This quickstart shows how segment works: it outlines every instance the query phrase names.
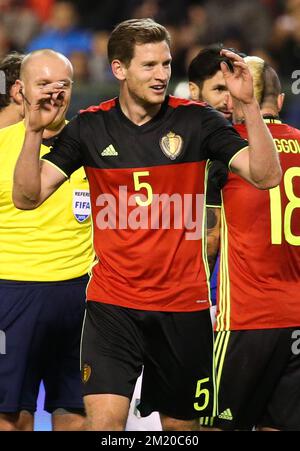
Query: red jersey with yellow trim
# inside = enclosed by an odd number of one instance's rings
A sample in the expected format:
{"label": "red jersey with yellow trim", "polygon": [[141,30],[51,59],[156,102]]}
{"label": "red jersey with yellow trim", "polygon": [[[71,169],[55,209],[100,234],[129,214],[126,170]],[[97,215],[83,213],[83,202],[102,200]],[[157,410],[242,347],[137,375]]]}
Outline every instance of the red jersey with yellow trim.
{"label": "red jersey with yellow trim", "polygon": [[94,232],[94,245],[98,261],[93,270],[87,293],[88,300],[96,301],[144,310],[171,311],[194,311],[210,307],[207,278],[207,263],[203,252],[204,246],[202,242],[206,163],[207,158],[218,159],[227,164],[238,151],[248,145],[221,115],[205,105],[171,97],[167,97],[158,114],[145,124],[138,126],[129,120],[122,112],[117,98],[90,108],[75,117],[62,132],[51,153],[44,157],[58,167],[68,176],[83,164],[89,181]]}
{"label": "red jersey with yellow trim", "polygon": [[[300,131],[277,121],[268,125],[280,156],[283,176],[280,186],[269,190],[261,191],[230,172],[227,182],[222,191],[223,204],[221,216],[221,258],[219,278],[217,323],[216,330],[225,330],[280,328],[300,326],[300,164]],[[242,136],[247,137],[245,126],[241,125],[235,127]]]}

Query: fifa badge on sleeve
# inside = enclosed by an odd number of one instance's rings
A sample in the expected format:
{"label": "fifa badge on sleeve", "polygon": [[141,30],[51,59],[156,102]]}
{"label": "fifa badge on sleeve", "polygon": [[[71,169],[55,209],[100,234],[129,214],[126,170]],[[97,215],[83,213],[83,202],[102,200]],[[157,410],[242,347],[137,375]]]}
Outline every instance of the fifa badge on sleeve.
{"label": "fifa badge on sleeve", "polygon": [[73,195],[73,213],[76,219],[79,223],[81,223],[87,220],[90,216],[91,212],[90,199],[90,195],[89,190],[74,190]]}

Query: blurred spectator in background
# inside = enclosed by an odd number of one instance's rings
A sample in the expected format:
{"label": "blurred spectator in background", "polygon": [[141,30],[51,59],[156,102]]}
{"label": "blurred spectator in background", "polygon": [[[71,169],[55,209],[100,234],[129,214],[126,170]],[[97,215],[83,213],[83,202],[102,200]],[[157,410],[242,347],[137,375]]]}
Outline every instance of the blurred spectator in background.
{"label": "blurred spectator in background", "polygon": [[[150,17],[166,26],[169,30],[172,37],[172,78],[177,84],[183,82],[184,95],[188,95],[186,76],[187,66],[200,49],[214,42],[222,42],[225,47],[233,47],[245,53],[260,56],[279,72],[288,97],[282,115],[299,128],[297,98],[293,100],[291,90],[291,73],[300,66],[300,0],[217,0],[173,0],[169,3],[162,0],[127,0],[123,2],[116,0],[0,0],[0,57],[13,50],[24,51],[49,47],[61,52],[71,59],[75,67],[75,90],[70,111],[74,111],[74,98],[82,108],[88,97],[91,104],[107,97],[105,91],[112,90],[111,84],[112,78],[106,59],[106,49],[107,35],[117,23],[132,17]],[[291,119],[287,110],[292,102],[293,118]],[[99,89],[95,90],[89,83],[98,83]]]}
{"label": "blurred spectator in background", "polygon": [[159,4],[159,0],[145,0],[142,2],[138,2],[136,6],[134,8],[131,15],[136,18],[142,18],[146,17],[153,18],[153,19],[158,17],[160,9]]}
{"label": "blurred spectator in background", "polygon": [[71,61],[74,71],[74,81],[77,85],[87,83],[89,82],[88,54],[82,51],[73,51],[69,56],[69,60]]}
{"label": "blurred spectator in background", "polygon": [[90,81],[96,83],[106,81],[110,81],[113,79],[110,67],[108,63],[107,56],[107,45],[109,33],[105,31],[99,31],[94,34],[92,44],[92,52],[91,56],[89,60],[89,67]]}
{"label": "blurred spectator in background", "polygon": [[4,26],[0,21],[0,59],[1,59],[10,51],[11,47],[9,37],[5,27]]}
{"label": "blurred spectator in background", "polygon": [[208,31],[207,24],[208,26],[208,21],[207,12],[205,8],[198,2],[192,2],[187,9],[187,21],[188,27],[187,31],[193,35],[198,42],[205,42]]}
{"label": "blurred spectator in background", "polygon": [[[190,97],[189,83],[186,79],[186,75],[184,76],[185,80],[180,81],[175,85],[173,93],[174,96],[177,97],[189,99]],[[198,44],[194,44],[196,45],[191,46],[189,50],[188,49],[184,57],[184,63],[185,75],[188,71],[188,68],[191,62],[202,49],[203,47]]]}
{"label": "blurred spectator in background", "polygon": [[278,67],[279,73],[282,77],[291,78],[291,74],[295,69],[300,68],[300,0],[287,0],[285,3],[285,12],[277,18],[274,24],[272,38],[271,36],[270,46],[272,54],[280,63]]}
{"label": "blurred spectator in background", "polygon": [[77,26],[78,20],[77,10],[71,1],[57,1],[54,5],[48,27],[30,43],[27,49],[28,52],[39,49],[48,48],[52,49],[61,53],[68,57],[74,52],[82,52],[89,53],[91,50],[91,45],[92,37],[90,33],[83,29]]}
{"label": "blurred spectator in background", "polygon": [[291,125],[297,128],[300,128],[300,119],[299,98],[299,94],[297,98],[296,96],[292,101],[291,99],[288,110],[286,112],[285,116]]}
{"label": "blurred spectator in background", "polygon": [[[153,18],[167,24],[179,25],[185,21],[187,8],[190,3],[196,3],[191,0],[172,0],[172,2],[167,2],[163,0],[128,0],[124,1],[112,0],[88,0],[88,6],[86,0],[74,0],[73,3],[77,6],[80,16],[82,26],[95,30],[102,30],[111,31],[114,26],[123,20],[134,17],[148,17]],[[202,0],[196,0],[198,5],[204,2]]]}
{"label": "blurred spectator in background", "polygon": [[233,29],[237,30],[243,42],[245,42],[249,48],[242,48],[246,52],[252,48],[258,48],[265,47],[268,41],[271,23],[267,8],[260,0],[228,0],[225,2],[222,0],[206,0],[204,4],[208,20],[207,26],[209,33],[208,37],[210,42],[215,42],[219,40],[224,40],[224,36],[228,35],[228,30]]}
{"label": "blurred spectator in background", "polygon": [[285,2],[285,0],[260,0],[260,1],[266,8],[267,9],[270,16],[273,19],[282,12],[283,6]]}
{"label": "blurred spectator in background", "polygon": [[87,0],[75,0],[71,3],[75,5],[79,13],[81,26],[94,30],[105,30],[110,31],[117,23],[121,22],[129,9],[129,5],[131,4],[131,0],[124,1],[112,0]]}
{"label": "blurred spectator in background", "polygon": [[[24,1],[18,0],[0,0],[0,17],[1,23],[5,28],[8,40],[10,44],[9,46],[9,50],[21,50],[25,48],[28,42],[39,30],[39,20],[33,11],[27,7]],[[7,53],[3,51],[2,56]]]}
{"label": "blurred spectator in background", "polygon": [[26,4],[29,8],[35,12],[39,19],[42,23],[47,22],[50,18],[53,6],[55,2],[55,0],[26,0]]}
{"label": "blurred spectator in background", "polygon": [[[190,62],[200,49],[201,44],[206,43],[206,31],[207,17],[204,8],[199,4],[192,4],[187,9],[186,19],[184,23],[178,24],[176,28],[177,45],[175,50],[172,46],[173,55],[172,72],[174,78],[185,78],[187,72],[187,68]],[[171,31],[172,40],[174,37]]]}

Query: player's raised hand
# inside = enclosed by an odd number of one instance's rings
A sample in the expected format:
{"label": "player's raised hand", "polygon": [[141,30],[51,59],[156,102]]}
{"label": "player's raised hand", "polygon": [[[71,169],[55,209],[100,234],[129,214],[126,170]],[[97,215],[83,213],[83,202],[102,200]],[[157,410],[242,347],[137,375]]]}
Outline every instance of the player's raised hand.
{"label": "player's raised hand", "polygon": [[220,54],[231,60],[233,69],[232,72],[225,62],[221,62],[221,69],[223,73],[228,89],[232,97],[246,104],[250,104],[255,100],[254,97],[253,82],[251,74],[247,65],[244,61],[243,58],[231,51],[222,48]]}
{"label": "player's raised hand", "polygon": [[25,120],[26,128],[35,131],[40,131],[49,126],[55,119],[63,103],[65,93],[64,88],[64,82],[56,82],[47,84],[39,89],[38,91],[32,91],[28,99],[22,89],[20,92],[23,98],[25,109]]}

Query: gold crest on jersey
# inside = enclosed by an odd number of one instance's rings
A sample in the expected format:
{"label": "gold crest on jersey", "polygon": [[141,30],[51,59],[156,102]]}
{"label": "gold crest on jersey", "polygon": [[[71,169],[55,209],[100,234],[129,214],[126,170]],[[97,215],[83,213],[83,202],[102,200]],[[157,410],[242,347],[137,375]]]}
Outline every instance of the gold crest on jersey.
{"label": "gold crest on jersey", "polygon": [[166,156],[172,160],[176,159],[180,154],[182,148],[183,140],[181,136],[175,134],[174,132],[170,131],[167,135],[163,136],[160,141],[160,146],[163,152]]}
{"label": "gold crest on jersey", "polygon": [[82,381],[83,383],[87,383],[90,377],[91,373],[91,368],[88,364],[84,364],[82,370]]}

